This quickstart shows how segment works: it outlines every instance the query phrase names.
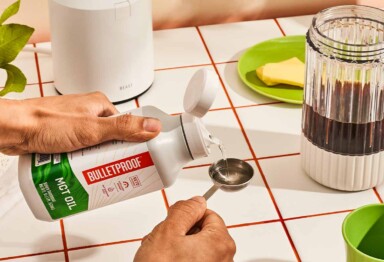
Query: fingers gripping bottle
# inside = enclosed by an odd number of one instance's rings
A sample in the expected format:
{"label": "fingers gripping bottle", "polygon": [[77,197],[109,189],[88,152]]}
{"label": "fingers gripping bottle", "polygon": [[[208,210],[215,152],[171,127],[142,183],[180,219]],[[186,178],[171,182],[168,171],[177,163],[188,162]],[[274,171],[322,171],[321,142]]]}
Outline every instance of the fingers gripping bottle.
{"label": "fingers gripping bottle", "polygon": [[203,124],[200,118],[205,115],[211,106],[215,97],[218,86],[216,74],[208,70],[198,70],[189,82],[184,98],[184,107],[186,112],[177,116],[171,116],[152,106],[146,106],[127,112],[133,115],[147,116],[158,118],[162,124],[162,130],[157,137],[147,142],[137,143],[118,141],[113,141],[69,153],[53,154],[34,154],[21,156],[19,162],[19,183],[24,196],[30,208],[37,219],[51,221],[108,205],[135,197],[171,186],[175,180],[183,166],[194,159],[205,157],[210,153],[209,146],[215,142]]}

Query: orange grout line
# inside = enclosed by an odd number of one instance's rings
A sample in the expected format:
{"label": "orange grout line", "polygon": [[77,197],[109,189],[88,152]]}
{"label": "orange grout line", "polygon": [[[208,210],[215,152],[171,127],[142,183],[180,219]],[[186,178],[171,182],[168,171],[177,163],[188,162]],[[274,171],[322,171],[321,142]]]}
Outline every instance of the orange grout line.
{"label": "orange grout line", "polygon": [[233,61],[220,62],[214,63],[217,65],[225,64],[236,63],[239,61],[237,60],[231,60]]}
{"label": "orange grout line", "polygon": [[268,191],[275,208],[285,232],[293,250],[298,261],[301,261],[300,257],[293,241],[286,226],[281,213],[278,207],[277,203],[269,186],[265,176],[258,161],[255,153],[252,147],[239,116],[235,108],[226,88],[223,80],[215,64],[212,56],[200,30],[197,26],[196,29],[201,39],[210,59],[218,77],[224,91],[230,104],[234,114],[248,146],[251,152],[264,183]]}
{"label": "orange grout line", "polygon": [[64,223],[62,219],[60,219],[60,224],[62,239],[64,249],[65,261],[68,262],[69,262],[69,260],[67,244],[65,232]]}
{"label": "orange grout line", "polygon": [[196,67],[211,66],[211,64],[197,64],[195,65],[179,66],[176,67],[164,68],[155,69],[155,71],[160,71],[171,70],[178,69],[191,68]]}
{"label": "orange grout line", "polygon": [[206,164],[202,164],[198,165],[188,166],[183,167],[183,169],[189,169],[198,168],[210,166],[212,163],[208,163]]}
{"label": "orange grout line", "polygon": [[[219,108],[209,109],[208,112],[221,111],[227,110],[231,110],[233,108],[229,107],[225,107],[223,108]],[[177,116],[183,114],[181,113],[173,113],[169,115],[173,116]]]}
{"label": "orange grout line", "polygon": [[[73,251],[92,248],[107,246],[115,245],[134,242],[142,241],[142,238],[135,239],[126,240],[104,243],[85,246],[76,247],[67,249],[67,251]],[[296,217],[292,217],[284,219],[284,221],[288,221],[295,220],[310,218],[323,216],[339,214],[345,213],[353,211],[353,209],[348,210],[344,210],[331,212],[321,213]],[[229,229],[266,224],[280,222],[280,219],[276,219],[272,220],[267,220],[255,222],[236,224],[228,226],[226,227]],[[0,261],[11,260],[21,258],[36,256],[57,253],[66,251],[64,250],[56,250],[54,251],[50,251],[31,254],[0,258]],[[250,159],[245,161],[250,161],[254,159]]]}
{"label": "orange grout line", "polygon": [[63,250],[53,250],[55,251],[50,251],[37,253],[21,255],[16,256],[6,257],[0,258],[0,261],[10,260],[22,258],[37,256],[51,254],[63,252]]}
{"label": "orange grout line", "polygon": [[168,210],[170,206],[168,200],[166,193],[164,189],[161,190],[164,202],[167,209]]}
{"label": "orange grout line", "polygon": [[288,218],[284,219],[285,221],[296,220],[300,219],[311,218],[315,217],[331,215],[344,213],[353,211],[353,209],[349,210],[346,210],[330,212],[316,214],[310,215],[301,216]]}
{"label": "orange grout line", "polygon": [[45,81],[47,82],[42,82],[42,84],[53,84],[55,82],[53,81]]}
{"label": "orange grout line", "polygon": [[376,188],[375,186],[373,189],[373,190],[375,194],[380,202],[381,203],[383,203],[383,201],[381,197]]}
{"label": "orange grout line", "polygon": [[26,86],[36,85],[40,84],[38,82],[36,83],[27,83]]}
{"label": "orange grout line", "polygon": [[[301,219],[317,217],[345,213],[353,211],[353,209],[349,209],[351,210],[345,210],[330,212],[314,214],[288,218],[282,219],[285,221],[297,220]],[[236,228],[241,227],[252,226],[256,225],[272,223],[276,222],[280,222],[280,219],[276,219],[274,220],[268,220],[256,222],[246,223],[242,224],[238,224],[227,226],[228,230],[230,228]]]}
{"label": "orange grout line", "polygon": [[[44,94],[42,85],[41,74],[40,69],[38,56],[36,52],[34,52],[35,61],[38,77],[38,81],[40,92],[40,96],[43,97],[44,97]],[[36,47],[36,44],[33,44],[34,47]]]}
{"label": "orange grout line", "polygon": [[[248,105],[240,106],[234,106],[235,109],[239,109],[253,107],[263,106],[270,105],[278,104],[282,104],[285,102],[281,102],[277,101],[278,102],[273,102],[257,104]],[[221,108],[217,108],[209,109],[208,113],[209,112],[217,111],[232,110],[232,107],[223,107]],[[176,116],[181,114],[183,113],[173,113],[169,115]]]}
{"label": "orange grout line", "polygon": [[84,246],[76,247],[68,249],[68,251],[73,251],[85,249],[100,247],[115,245],[128,243],[142,241],[142,238],[138,238],[138,239],[125,240],[121,241],[109,242],[100,244],[96,244],[87,246]]}
{"label": "orange grout line", "polygon": [[274,20],[282,34],[284,35],[282,36],[286,36],[286,35],[280,24],[276,18],[274,18]]}
{"label": "orange grout line", "polygon": [[209,112],[217,111],[230,110],[231,110],[231,107],[226,107],[222,108],[218,108],[210,109]]}
{"label": "orange grout line", "polygon": [[248,223],[238,224],[227,226],[228,229],[235,228],[251,226],[263,224],[273,223],[277,222],[281,222],[280,221],[279,219],[274,219],[276,220],[269,220],[256,222]]}
{"label": "orange grout line", "polygon": [[276,158],[287,157],[300,155],[300,153],[292,153],[290,154],[277,155],[271,156],[261,157],[257,159],[259,160],[273,159]]}
{"label": "orange grout line", "polygon": [[[190,169],[195,168],[206,167],[212,165],[212,163],[208,163],[206,164],[202,164],[198,165],[188,166],[183,167],[183,169]],[[255,159],[251,158],[246,158],[248,159],[243,159],[243,161],[252,161]]]}
{"label": "orange grout line", "polygon": [[253,107],[261,106],[270,105],[279,104],[283,104],[284,102],[277,101],[275,102],[270,102],[266,103],[254,104],[241,106],[237,106],[234,108],[239,109]]}

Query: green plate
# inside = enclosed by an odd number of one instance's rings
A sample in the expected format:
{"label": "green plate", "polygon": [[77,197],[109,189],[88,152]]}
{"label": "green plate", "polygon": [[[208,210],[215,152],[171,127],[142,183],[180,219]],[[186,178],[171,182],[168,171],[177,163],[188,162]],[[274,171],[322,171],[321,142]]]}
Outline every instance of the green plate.
{"label": "green plate", "polygon": [[243,82],[250,88],[260,94],[274,99],[290,103],[299,104],[303,104],[303,89],[298,87],[282,84],[271,87],[266,86],[256,75],[256,68],[267,63],[278,62],[294,57],[296,57],[305,63],[305,36],[288,36],[269,40],[258,44],[248,49],[241,57],[238,63],[238,73]]}

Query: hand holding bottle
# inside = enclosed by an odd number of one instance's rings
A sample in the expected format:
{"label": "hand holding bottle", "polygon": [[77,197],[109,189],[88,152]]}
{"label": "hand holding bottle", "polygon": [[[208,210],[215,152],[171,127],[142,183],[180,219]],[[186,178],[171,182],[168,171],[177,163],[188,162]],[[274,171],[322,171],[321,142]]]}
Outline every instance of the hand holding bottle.
{"label": "hand holding bottle", "polygon": [[0,130],[0,152],[11,155],[15,155],[35,152],[40,153],[53,153],[68,152],[98,144],[109,140],[140,141],[145,141],[155,137],[159,134],[161,127],[160,121],[156,119],[127,115],[115,117],[107,117],[119,113],[113,104],[102,93],[97,92],[88,94],[38,98],[19,101],[0,99]]}

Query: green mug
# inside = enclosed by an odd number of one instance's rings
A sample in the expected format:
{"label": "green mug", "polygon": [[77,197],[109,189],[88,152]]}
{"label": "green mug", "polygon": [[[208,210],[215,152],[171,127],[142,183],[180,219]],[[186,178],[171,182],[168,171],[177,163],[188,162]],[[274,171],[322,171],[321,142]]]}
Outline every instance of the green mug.
{"label": "green mug", "polygon": [[372,204],[370,205],[364,206],[357,209],[350,213],[344,220],[342,228],[343,235],[346,245],[347,262],[384,262],[384,204]]}

